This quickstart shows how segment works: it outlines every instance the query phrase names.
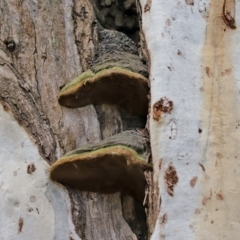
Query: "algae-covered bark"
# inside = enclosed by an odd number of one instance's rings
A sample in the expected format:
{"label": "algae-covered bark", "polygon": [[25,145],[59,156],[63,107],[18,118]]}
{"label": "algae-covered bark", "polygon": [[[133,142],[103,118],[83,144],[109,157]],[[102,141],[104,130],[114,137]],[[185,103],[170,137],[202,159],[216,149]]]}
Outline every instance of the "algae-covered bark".
{"label": "algae-covered bark", "polygon": [[139,130],[139,132],[134,130],[128,130],[130,131],[125,131],[105,139],[97,143],[94,143],[88,144],[77,149],[69,152],[64,155],[66,156],[80,154],[86,152],[95,151],[95,150],[118,145],[122,145],[132,149],[137,152],[138,155],[142,158],[144,158],[146,163],[148,162],[146,158],[150,153],[150,148],[148,140],[148,138],[143,135]]}

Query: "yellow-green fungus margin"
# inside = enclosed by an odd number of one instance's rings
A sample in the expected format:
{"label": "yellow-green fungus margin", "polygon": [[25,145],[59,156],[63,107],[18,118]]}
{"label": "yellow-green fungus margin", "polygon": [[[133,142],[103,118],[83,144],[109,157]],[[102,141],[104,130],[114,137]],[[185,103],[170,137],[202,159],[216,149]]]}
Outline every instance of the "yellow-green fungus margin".
{"label": "yellow-green fungus margin", "polygon": [[143,201],[145,193],[146,182],[144,172],[152,167],[134,150],[128,147],[121,145],[117,145],[79,154],[68,155],[61,158],[52,165],[50,169],[50,175],[51,179],[64,185],[84,191],[88,191],[104,193],[114,193],[120,191],[132,196],[141,201]]}
{"label": "yellow-green fungus margin", "polygon": [[132,72],[131,70],[118,67],[109,67],[111,68],[106,67],[94,74],[91,70],[85,72],[68,84],[61,90],[58,100],[61,105],[66,107],[73,108],[83,107],[92,104],[103,104],[101,103],[115,104],[129,112],[130,114],[142,116],[147,115],[148,111],[148,105],[149,83],[148,79],[138,73]]}

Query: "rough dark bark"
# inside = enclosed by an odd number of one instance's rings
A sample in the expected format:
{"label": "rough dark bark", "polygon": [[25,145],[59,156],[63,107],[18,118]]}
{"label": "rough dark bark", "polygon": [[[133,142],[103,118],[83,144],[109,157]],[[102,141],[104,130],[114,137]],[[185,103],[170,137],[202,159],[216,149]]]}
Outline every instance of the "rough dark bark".
{"label": "rough dark bark", "polygon": [[[69,109],[59,106],[57,99],[60,89],[80,73],[88,69],[90,65],[97,61],[95,49],[99,46],[100,53],[104,52],[104,46],[101,33],[105,31],[111,35],[122,36],[124,35],[103,29],[99,36],[99,30],[93,10],[92,4],[87,0],[64,1],[48,0],[35,1],[29,0],[24,1],[2,0],[0,4],[0,100],[5,109],[12,112],[17,120],[29,133],[35,140],[41,154],[46,160],[50,164],[65,153],[89,142],[93,143],[124,130],[145,126],[146,117],[140,118],[129,116],[115,106],[106,105],[90,106],[79,109]],[[77,233],[84,239],[147,239],[147,228],[145,218],[144,208],[129,197],[122,196],[118,193],[114,194],[103,194],[82,192],[68,188],[72,203],[72,213]],[[137,56],[137,49],[130,40],[126,40],[133,46],[135,59],[140,62]],[[145,68],[144,75],[148,74]]]}
{"label": "rough dark bark", "polygon": [[32,93],[31,88],[28,83],[24,81],[24,80],[16,68],[11,60],[7,55],[7,50],[2,44],[2,53],[0,59],[1,73],[0,94],[1,98],[1,102],[6,110],[11,110],[13,113],[17,121],[33,136],[36,141],[36,143],[39,147],[39,150],[43,157],[50,162],[56,158],[55,155],[56,141],[55,143],[54,135],[52,129],[49,125],[49,120],[41,107],[41,103],[34,93]]}
{"label": "rough dark bark", "polygon": [[139,39],[139,28],[138,15],[136,7],[136,1],[134,0],[127,0],[123,1],[119,0],[92,0],[92,1],[97,18],[103,27],[107,29],[114,29],[123,32],[131,38],[137,43],[138,43]]}

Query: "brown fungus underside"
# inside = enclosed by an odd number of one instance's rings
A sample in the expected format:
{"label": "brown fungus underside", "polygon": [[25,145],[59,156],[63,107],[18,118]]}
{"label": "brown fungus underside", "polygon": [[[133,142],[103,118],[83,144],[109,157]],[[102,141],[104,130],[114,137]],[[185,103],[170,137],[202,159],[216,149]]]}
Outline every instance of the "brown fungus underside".
{"label": "brown fungus underside", "polygon": [[[64,106],[72,108],[83,107],[90,104],[103,104],[101,103],[115,104],[119,106],[127,111],[133,115],[147,115],[148,111],[148,94],[149,92],[148,79],[137,73],[135,73],[129,70],[117,67],[113,67],[102,70],[95,74],[90,70],[84,73],[64,87],[60,93],[59,98],[59,103]],[[84,74],[86,77],[80,77]]]}
{"label": "brown fungus underside", "polygon": [[76,188],[82,191],[86,191],[106,193],[114,193],[120,191],[132,196],[141,201],[144,199],[146,182],[144,175],[144,171],[151,168],[135,151],[124,146],[119,145],[100,149],[92,152],[88,152],[76,155],[71,155],[61,158],[55,163],[52,166],[50,170],[51,179],[69,187]]}
{"label": "brown fungus underside", "polygon": [[117,134],[97,143],[90,144],[90,143],[80,148],[67,153],[66,155],[55,162],[50,169],[50,173],[52,180],[59,182],[64,185],[84,191],[88,191],[106,193],[114,193],[120,191],[132,196],[143,202],[146,183],[144,172],[146,170],[152,169],[152,166],[146,160],[150,150],[148,140],[138,131],[131,130]]}

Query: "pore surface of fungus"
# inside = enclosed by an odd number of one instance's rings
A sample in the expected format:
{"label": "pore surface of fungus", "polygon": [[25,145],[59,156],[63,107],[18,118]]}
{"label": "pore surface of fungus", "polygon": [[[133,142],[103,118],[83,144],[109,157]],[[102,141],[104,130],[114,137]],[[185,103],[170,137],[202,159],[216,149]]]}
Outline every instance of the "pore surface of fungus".
{"label": "pore surface of fungus", "polygon": [[129,133],[119,134],[108,139],[107,139],[98,145],[94,143],[92,147],[90,145],[69,153],[55,162],[51,167],[50,172],[52,180],[59,182],[64,185],[78,189],[82,191],[89,191],[105,193],[113,193],[119,191],[121,191],[134,197],[141,201],[143,200],[145,192],[146,181],[144,175],[145,170],[151,169],[151,167],[144,158],[148,150],[146,146],[147,145],[144,139],[140,140],[140,135],[134,134],[135,143],[127,140],[127,136],[131,131]]}
{"label": "pore surface of fungus", "polygon": [[149,92],[148,79],[143,76],[142,75],[123,68],[110,66],[100,70],[95,74],[89,70],[80,75],[79,77],[68,84],[61,90],[59,97],[59,103],[64,106],[72,108],[82,107],[91,104],[99,104],[104,103],[115,104],[126,110],[133,115],[146,115],[148,111],[148,98],[147,96]]}

